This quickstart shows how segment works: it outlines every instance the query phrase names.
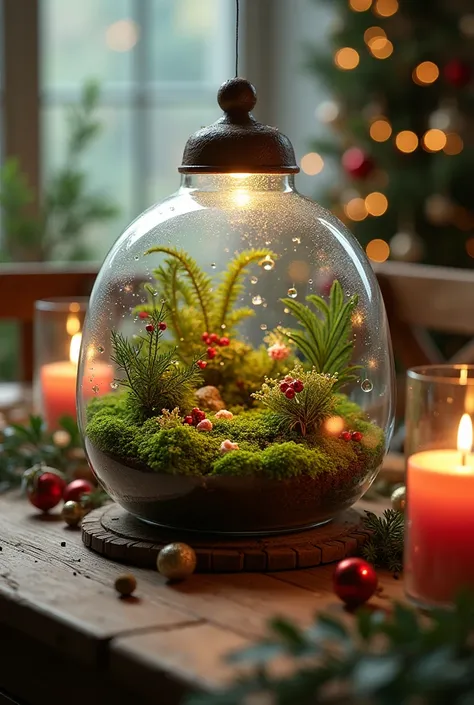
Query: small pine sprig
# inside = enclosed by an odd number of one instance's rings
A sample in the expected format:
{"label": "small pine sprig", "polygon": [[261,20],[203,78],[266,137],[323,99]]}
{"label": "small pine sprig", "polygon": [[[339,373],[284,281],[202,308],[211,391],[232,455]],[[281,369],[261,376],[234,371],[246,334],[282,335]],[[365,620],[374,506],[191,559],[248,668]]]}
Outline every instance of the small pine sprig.
{"label": "small pine sprig", "polygon": [[316,432],[324,420],[332,414],[335,400],[334,393],[334,387],[337,382],[337,376],[321,374],[314,369],[305,372],[301,365],[297,364],[289,373],[290,377],[300,380],[303,386],[303,390],[292,398],[287,398],[280,388],[283,380],[279,380],[266,378],[261,390],[252,394],[254,398],[272,411],[275,415],[282,431],[290,432],[296,430],[305,436]]}
{"label": "small pine sprig", "polygon": [[286,331],[285,335],[292,341],[311,364],[317,372],[332,375],[338,374],[338,378],[335,386],[338,388],[357,379],[356,371],[358,367],[349,364],[352,353],[353,343],[351,336],[351,316],[358,302],[358,295],[346,297],[338,280],[334,280],[330,292],[328,304],[321,296],[311,295],[306,297],[306,301],[314,307],[319,316],[307,305],[289,298],[281,301],[303,328],[303,332],[296,330]]}
{"label": "small pine sprig", "polygon": [[116,382],[128,390],[128,403],[133,416],[141,420],[157,416],[164,409],[172,409],[179,407],[186,411],[192,404],[194,391],[202,379],[194,360],[190,365],[181,364],[176,358],[175,349],[160,352],[161,340],[163,333],[162,326],[167,312],[163,304],[160,309],[156,308],[151,311],[147,320],[147,333],[130,340],[117,331],[112,331],[112,342],[113,352],[111,359],[125,375]]}
{"label": "small pine sprig", "polygon": [[371,512],[367,512],[363,520],[364,527],[371,531],[371,535],[368,541],[364,545],[362,549],[362,554],[364,558],[377,567],[381,568],[385,568],[393,572],[401,572],[403,564],[404,530],[404,516],[401,512],[391,509],[387,509],[380,517]]}

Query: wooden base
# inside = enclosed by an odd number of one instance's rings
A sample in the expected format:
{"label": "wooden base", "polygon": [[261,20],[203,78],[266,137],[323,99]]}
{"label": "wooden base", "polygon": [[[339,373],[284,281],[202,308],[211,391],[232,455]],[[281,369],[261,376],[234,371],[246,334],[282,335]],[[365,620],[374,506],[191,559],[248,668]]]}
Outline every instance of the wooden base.
{"label": "wooden base", "polygon": [[365,542],[368,532],[362,527],[360,511],[352,509],[346,511],[324,526],[290,534],[253,538],[208,536],[165,529],[146,524],[115,504],[105,506],[90,513],[82,520],[82,540],[87,547],[112,560],[140,567],[155,568],[158,553],[164,545],[178,541],[187,543],[195,549],[197,556],[197,572],[264,572],[308,568],[337,561],[357,552],[358,546]]}

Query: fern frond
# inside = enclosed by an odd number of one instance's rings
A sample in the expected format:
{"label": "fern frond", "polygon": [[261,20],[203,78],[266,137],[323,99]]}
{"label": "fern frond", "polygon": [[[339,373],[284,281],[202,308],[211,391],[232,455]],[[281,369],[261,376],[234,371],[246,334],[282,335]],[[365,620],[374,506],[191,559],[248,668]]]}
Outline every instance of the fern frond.
{"label": "fern frond", "polygon": [[208,275],[199,267],[194,259],[185,251],[169,247],[157,246],[146,251],[145,255],[160,253],[166,254],[176,259],[180,264],[180,270],[188,277],[191,287],[194,292],[196,306],[201,310],[206,331],[211,329],[209,313],[213,303],[212,285],[212,281]]}
{"label": "fern frond", "polygon": [[258,262],[266,257],[271,257],[274,261],[278,256],[267,248],[255,250],[248,250],[244,251],[231,261],[222,276],[222,280],[215,292],[215,298],[217,306],[215,329],[226,323],[229,328],[228,317],[230,309],[234,306],[239,296],[243,290],[242,279],[248,266],[254,262]]}
{"label": "fern frond", "polygon": [[322,322],[311,310],[308,306],[290,299],[284,298],[282,301],[292,314],[305,329],[305,337],[312,350],[312,354],[309,360],[320,372],[324,371],[322,367],[323,339]]}

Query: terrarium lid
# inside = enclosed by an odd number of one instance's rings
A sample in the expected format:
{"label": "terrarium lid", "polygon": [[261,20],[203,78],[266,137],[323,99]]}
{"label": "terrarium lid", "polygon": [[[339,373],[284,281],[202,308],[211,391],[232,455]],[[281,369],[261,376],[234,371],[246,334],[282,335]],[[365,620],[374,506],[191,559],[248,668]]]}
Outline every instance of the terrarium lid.
{"label": "terrarium lid", "polygon": [[289,139],[275,128],[260,123],[250,114],[257,101],[255,87],[244,78],[234,78],[223,83],[218,92],[218,102],[225,114],[214,123],[198,131],[189,138],[184,149],[182,164],[179,168],[180,173],[223,173],[261,173],[282,174],[299,172],[293,147]]}

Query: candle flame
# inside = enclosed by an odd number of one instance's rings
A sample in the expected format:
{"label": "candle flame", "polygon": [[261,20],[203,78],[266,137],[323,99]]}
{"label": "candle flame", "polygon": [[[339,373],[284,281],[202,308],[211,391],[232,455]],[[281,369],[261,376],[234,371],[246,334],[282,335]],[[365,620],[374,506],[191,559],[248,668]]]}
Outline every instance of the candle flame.
{"label": "candle flame", "polygon": [[463,414],[459,424],[457,439],[457,447],[460,452],[464,454],[470,453],[472,448],[473,442],[473,431],[472,422],[468,413]]}
{"label": "candle flame", "polygon": [[70,344],[70,349],[69,356],[71,363],[78,364],[81,343],[82,335],[81,333],[77,333],[72,336]]}

